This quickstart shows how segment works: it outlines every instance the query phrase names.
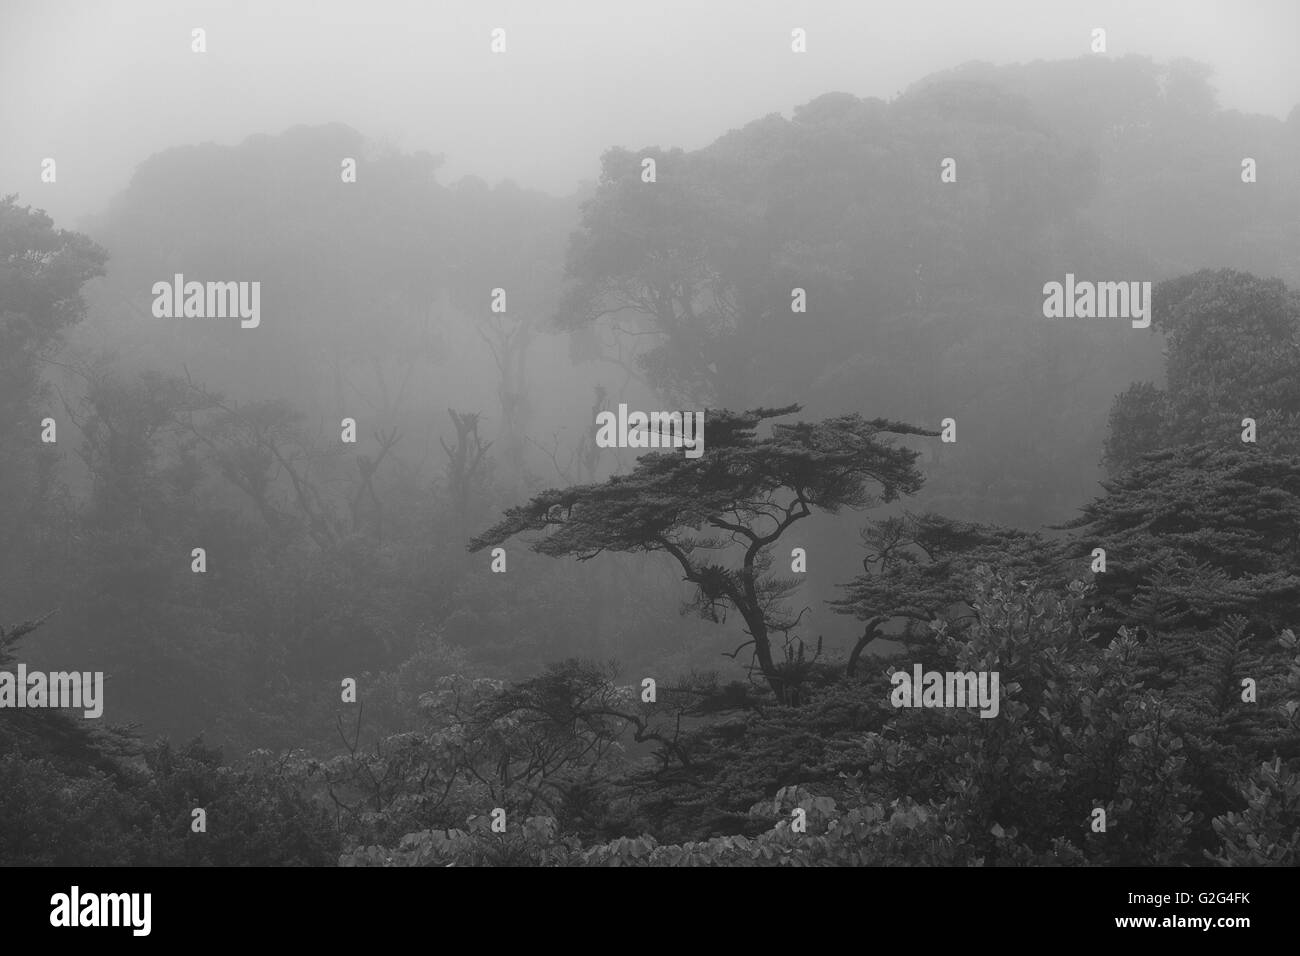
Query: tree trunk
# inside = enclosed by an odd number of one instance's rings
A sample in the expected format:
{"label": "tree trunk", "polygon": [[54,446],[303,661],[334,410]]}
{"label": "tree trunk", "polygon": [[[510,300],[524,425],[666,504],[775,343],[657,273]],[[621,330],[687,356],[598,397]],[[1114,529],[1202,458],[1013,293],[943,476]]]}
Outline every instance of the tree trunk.
{"label": "tree trunk", "polygon": [[750,612],[740,609],[754,642],[755,654],[762,674],[779,701],[786,704],[797,704],[797,691],[792,694],[792,690],[778,670],[773,660],[766,624],[761,612]]}
{"label": "tree trunk", "polygon": [[875,617],[868,622],[861,637],[857,641],[850,655],[846,668],[846,675],[852,676],[855,672],[860,656],[865,649],[878,635],[879,626],[887,619],[880,617]]}

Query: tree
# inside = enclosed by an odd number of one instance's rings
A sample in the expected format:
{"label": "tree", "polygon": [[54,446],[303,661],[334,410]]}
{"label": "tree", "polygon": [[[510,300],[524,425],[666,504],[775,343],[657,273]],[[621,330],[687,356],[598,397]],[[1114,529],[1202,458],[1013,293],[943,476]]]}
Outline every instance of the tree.
{"label": "tree", "polygon": [[[114,769],[113,756],[121,752],[124,737],[117,729],[101,732],[91,724],[63,710],[50,708],[6,708],[0,710],[0,754],[16,754],[26,759],[43,759],[56,763],[60,769],[83,772],[93,769],[110,771]],[[50,611],[36,618],[11,626],[0,625],[0,668],[8,669],[15,664],[14,650],[22,639],[42,626],[56,612]]]}
{"label": "tree", "polygon": [[1056,576],[1051,571],[1060,561],[1047,542],[1029,532],[955,520],[933,514],[905,515],[871,523],[862,529],[861,536],[868,553],[863,560],[864,573],[842,587],[846,596],[830,603],[837,613],[855,615],[865,623],[864,631],[850,654],[846,673],[853,674],[862,653],[873,640],[883,636],[882,628],[901,618],[908,624],[903,635],[888,635],[909,644],[913,625],[937,622],[956,606],[965,608],[964,616],[979,617],[971,606],[976,588],[976,572],[982,565],[1042,581]]}
{"label": "tree", "polygon": [[1163,568],[1177,569],[1176,579],[1163,589],[1161,614],[1189,629],[1207,630],[1234,614],[1243,614],[1272,634],[1300,617],[1300,458],[1269,455],[1264,449],[1216,447],[1216,443],[1203,443],[1145,455],[1135,466],[1105,485],[1108,493],[1085,506],[1078,518],[1064,526],[1076,532],[1074,547],[1081,556],[1097,546],[1106,550],[1107,573],[1096,578],[1098,604],[1111,626],[1131,618],[1148,625],[1146,611],[1134,615],[1135,605]]}
{"label": "tree", "polygon": [[1170,447],[1207,441],[1228,445],[1238,442],[1243,416],[1256,419],[1259,445],[1273,451],[1293,453],[1300,449],[1300,374],[1300,294],[1275,279],[1265,280],[1241,271],[1207,269],[1161,283],[1154,290],[1152,325],[1167,334],[1166,367],[1167,387],[1163,390],[1147,382],[1137,383],[1116,399],[1111,411],[1105,461],[1113,474],[1135,464],[1142,454]]}
{"label": "tree", "polygon": [[[143,160],[95,233],[114,253],[114,268],[95,296],[98,324],[124,352],[143,340],[175,367],[186,364],[200,380],[219,381],[231,392],[259,394],[261,383],[275,381],[278,396],[299,404],[316,401],[338,416],[363,414],[381,428],[394,427],[426,370],[441,361],[443,325],[436,297],[444,284],[449,247],[447,194],[436,178],[442,159],[422,151],[410,154],[377,147],[343,124],[293,127],[276,136],[255,135],[232,147],[212,143],[168,149]],[[193,279],[273,276],[279,321],[260,326],[255,350],[242,347],[246,333],[226,323],[160,322],[151,318],[148,291],[156,278],[180,272]],[[361,160],[357,181],[343,186],[338,163],[320,164],[308,158],[324,154]],[[202,233],[181,225],[183,221],[208,222]],[[229,348],[228,335],[235,335],[241,347]]]}
{"label": "tree", "polygon": [[[704,181],[700,165],[680,151],[611,149],[602,156],[602,176],[595,195],[584,204],[582,222],[570,239],[565,272],[571,283],[559,305],[558,324],[571,330],[589,328],[607,316],[621,317],[636,335],[649,335],[655,346],[636,355],[637,373],[666,394],[701,403],[728,399],[719,385],[719,362],[741,350],[737,341],[736,283],[725,281],[719,270],[725,231],[741,235],[754,233],[736,226],[731,213]],[[643,157],[655,159],[657,180],[652,187],[641,181]]]}
{"label": "tree", "polygon": [[[526,437],[536,406],[530,399],[530,360],[544,316],[554,312],[558,296],[565,237],[571,225],[573,203],[523,189],[508,181],[491,188],[475,177],[465,177],[450,190],[450,229],[456,238],[447,268],[447,290],[450,303],[467,317],[469,323],[486,346],[497,372],[498,423],[496,432],[497,456],[513,486],[520,487],[525,473]],[[508,296],[505,312],[491,311],[491,292],[500,287]]]}
{"label": "tree", "polygon": [[[787,529],[817,508],[830,513],[891,501],[920,489],[922,478],[916,466],[918,451],[894,445],[888,435],[938,435],[918,427],[884,419],[865,420],[855,413],[813,423],[773,424],[770,437],[756,438],[756,427],[766,421],[799,411],[799,405],[759,410],[707,412],[708,442],[698,459],[665,452],[643,455],[630,475],[613,477],[604,483],[547,491],[507,511],[503,520],[470,542],[471,552],[495,546],[526,530],[548,532],[533,544],[534,551],[551,556],[571,555],[585,561],[603,552],[665,552],[675,559],[696,591],[695,607],[707,620],[724,621],[727,608],[739,611],[750,638],[732,656],[751,644],[760,672],[780,701],[797,702],[806,664],[788,637],[800,618],[790,616],[783,601],[796,587],[794,580],[772,574],[773,546]],[[785,633],[787,660],[779,664],[773,652],[772,634]],[[740,552],[739,567],[730,567],[717,559],[734,548]]]}
{"label": "tree", "polygon": [[54,227],[53,222],[43,211],[18,206],[16,195],[0,196],[0,447],[5,448],[3,474],[0,478],[0,580],[13,580],[7,573],[10,561],[27,560],[28,530],[37,525],[55,483],[51,480],[52,456],[39,455],[44,385],[42,377],[45,363],[61,343],[63,333],[83,319],[86,307],[81,294],[82,286],[93,277],[103,274],[107,253],[83,235]]}

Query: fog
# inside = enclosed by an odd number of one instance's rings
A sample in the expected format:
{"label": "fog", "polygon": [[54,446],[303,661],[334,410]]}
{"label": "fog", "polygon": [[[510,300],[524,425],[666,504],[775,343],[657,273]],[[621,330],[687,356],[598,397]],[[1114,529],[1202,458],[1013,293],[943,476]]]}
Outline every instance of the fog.
{"label": "fog", "polygon": [[[610,145],[700,148],[728,130],[771,112],[785,112],[829,90],[888,99],[927,74],[974,59],[999,64],[1070,58],[1086,52],[1090,28],[1105,27],[1112,56],[1188,57],[1212,65],[1222,107],[1284,118],[1300,97],[1293,38],[1300,33],[1300,8],[1287,0],[1153,2],[829,3],[726,0],[483,2],[340,2],[336,0],[193,2],[170,0],[6,0],[0,7],[0,131],[0,181],[71,226],[126,185],[137,162],[169,146],[211,141],[232,146],[251,133],[276,133],[292,125],[342,122],[377,140],[446,155],[448,178],[471,174],[563,195],[599,173],[599,154]],[[53,155],[68,173],[58,189],[39,191],[39,161]],[[509,28],[510,56],[496,59],[487,52],[490,29]],[[809,32],[809,55],[789,57],[789,31],[798,25]],[[189,51],[190,28],[208,29],[209,52],[200,58]]]}
{"label": "fog", "polygon": [[[1300,787],[1300,236],[1300,5],[1278,2],[700,2],[0,2],[0,864],[391,865],[588,862],[1121,865],[1275,862],[1295,853],[1243,816],[1265,760]],[[1110,842],[1082,825],[1099,803],[1148,816]],[[205,844],[183,829],[202,793],[225,837]],[[824,843],[792,844],[776,817],[804,811]]]}

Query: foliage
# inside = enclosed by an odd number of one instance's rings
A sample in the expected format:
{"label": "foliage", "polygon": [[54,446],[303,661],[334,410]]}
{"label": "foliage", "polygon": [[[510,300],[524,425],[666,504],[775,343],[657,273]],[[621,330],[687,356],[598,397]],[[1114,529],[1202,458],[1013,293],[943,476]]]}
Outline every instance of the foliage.
{"label": "foliage", "polygon": [[1062,583],[1063,562],[1052,545],[1033,533],[955,520],[932,514],[906,515],[868,524],[860,532],[867,554],[863,561],[864,572],[843,587],[846,596],[830,603],[838,613],[854,615],[865,622],[864,632],[851,653],[847,669],[852,673],[862,653],[874,639],[881,637],[883,627],[902,618],[908,627],[893,639],[909,643],[927,643],[928,629],[912,627],[955,615],[959,617],[975,613],[970,606],[976,586],[976,568],[994,567],[1020,579],[1033,579],[1045,583]]}
{"label": "foliage", "polygon": [[[888,102],[834,93],[742,126],[699,150],[610,150],[585,204],[473,179],[441,186],[438,157],[369,148],[357,132],[337,125],[167,151],[147,160],[95,229],[104,249],[8,196],[0,205],[0,598],[15,619],[58,607],[33,657],[109,671],[113,718],[183,739],[204,729],[241,757],[229,765],[206,744],[143,746],[135,732],[43,710],[0,711],[0,862],[8,864],[197,865],[1271,865],[1296,863],[1299,684],[1292,631],[1300,617],[1298,295],[1279,280],[1207,269],[1159,284],[1152,324],[1168,345],[1162,386],[1151,383],[1161,342],[1118,323],[1046,324],[1027,298],[1048,275],[1167,275],[1213,261],[1297,281],[1296,179],[1272,175],[1245,191],[1224,170],[1221,142],[1246,135],[1263,168],[1285,169],[1298,127],[1219,110],[1197,64],[1087,57],[1008,68],[974,64],[927,78]],[[601,360],[584,382],[560,362],[549,384],[577,410],[595,388],[597,412],[636,383],[664,398],[754,411],[709,413],[705,456],[649,455],[611,480],[591,436],[537,442],[539,353],[553,314],[573,358]],[[868,556],[832,607],[864,623],[845,674],[802,629],[794,587],[828,587],[857,568],[799,579],[779,573],[777,547],[803,519],[921,494],[928,513],[885,516],[862,530]],[[278,299],[252,350],[232,324],[153,321],[145,293],[159,276],[265,276]],[[1001,673],[1000,716],[890,706],[890,670],[912,666]],[[740,612],[762,681],[714,649],[674,613],[684,593],[706,622]],[[537,555],[511,553],[510,587],[462,550],[471,531],[519,500],[474,548],[532,534]],[[1112,478],[1062,535],[1020,530],[1065,515],[1089,494],[1102,437]],[[885,412],[782,425],[792,393],[818,408]],[[910,443],[924,427],[958,410],[961,443]],[[362,180],[344,191],[320,154],[365,157]],[[960,156],[960,189],[934,190],[935,156]],[[833,533],[806,521],[799,543],[829,559]],[[564,491],[538,483],[530,443],[563,475]],[[16,660],[15,642],[43,618],[0,632],[0,666]],[[346,414],[364,422],[357,447],[341,447],[333,424]],[[484,314],[486,289],[509,286],[510,312]],[[340,677],[358,678],[360,704],[338,701]],[[58,418],[59,445],[38,441],[45,416]],[[657,675],[658,700],[642,701],[636,680]],[[1105,574],[1083,572],[1095,547],[1107,550]],[[640,182],[642,158],[658,160],[656,188]],[[1239,441],[1245,416],[1257,419],[1259,444]],[[207,573],[188,570],[194,546],[207,549]],[[207,835],[189,829],[197,805],[209,811]],[[790,312],[792,288],[807,291],[808,312]]]}
{"label": "foliage", "polygon": [[1275,279],[1262,279],[1236,270],[1203,270],[1161,283],[1154,289],[1152,326],[1166,334],[1166,387],[1160,390],[1149,382],[1137,383],[1114,401],[1106,447],[1106,461],[1113,474],[1136,464],[1144,453],[1181,445],[1209,444],[1223,447],[1237,444],[1245,416],[1256,420],[1259,447],[1276,455],[1300,453],[1300,380],[1294,372],[1300,364],[1300,294]]}
{"label": "foliage", "polygon": [[1300,860],[1300,764],[1297,759],[1296,741],[1300,736],[1300,643],[1289,628],[1282,636],[1282,645],[1292,657],[1275,709],[1287,728],[1284,748],[1289,756],[1285,761],[1280,755],[1254,769],[1238,786],[1245,807],[1224,814],[1213,821],[1214,830],[1223,843],[1218,853],[1205,852],[1208,858],[1223,866],[1296,865]]}
{"label": "foliage", "polygon": [[[986,720],[973,711],[912,711],[889,708],[886,681],[841,684],[864,709],[856,722],[816,705],[840,696],[832,686],[797,709],[778,708],[783,727],[757,712],[738,725],[716,725],[691,736],[691,761],[676,772],[693,774],[693,786],[716,794],[728,768],[771,766],[763,747],[789,754],[793,782],[768,782],[768,790],[735,815],[750,822],[739,832],[671,842],[645,831],[589,844],[553,816],[531,817],[499,834],[473,813],[470,827],[409,832],[392,851],[370,844],[344,854],[344,865],[458,865],[524,861],[536,865],[1075,865],[1194,864],[1214,846],[1234,860],[1247,834],[1280,861],[1293,851],[1294,782],[1276,771],[1244,790],[1245,814],[1233,809],[1211,824],[1219,781],[1205,757],[1232,732],[1200,720],[1188,701],[1144,689],[1131,675],[1138,644],[1125,635],[1099,648],[1087,632],[1094,615],[1077,589],[1059,597],[983,567],[975,572],[974,604],[980,617],[959,635],[937,623],[934,653],[926,668],[999,671],[1003,696],[998,719]],[[1104,832],[1091,827],[1097,807],[1107,812]],[[804,810],[807,832],[792,827],[796,807]],[[819,719],[831,734],[817,749]],[[1240,755],[1234,773],[1243,773],[1250,757]],[[674,777],[659,777],[671,794]]]}
{"label": "foliage", "polygon": [[[603,483],[549,491],[507,511],[503,520],[470,542],[471,552],[497,545],[524,531],[548,532],[533,543],[533,550],[552,556],[573,555],[585,561],[603,552],[667,552],[681,565],[685,580],[696,587],[696,606],[702,616],[720,623],[729,607],[739,611],[746,628],[760,672],[779,699],[796,701],[804,668],[801,661],[778,662],[773,653],[771,633],[792,631],[800,618],[790,618],[782,602],[796,583],[771,573],[773,544],[796,522],[811,515],[814,507],[833,514],[845,507],[858,508],[917,492],[921,483],[914,450],[893,445],[891,435],[936,435],[928,430],[883,419],[865,420],[855,413],[816,423],[774,424],[769,438],[755,437],[760,423],[798,410],[798,406],[737,412],[707,412],[708,443],[697,459],[670,453],[642,455],[632,473]],[[710,552],[740,551],[742,565],[736,569],[713,560]]]}
{"label": "foliage", "polygon": [[1114,627],[1147,588],[1154,587],[1162,571],[1175,576],[1162,588],[1163,615],[1185,627],[1204,630],[1232,614],[1242,614],[1274,631],[1296,618],[1300,603],[1300,458],[1270,454],[1266,449],[1228,448],[1204,443],[1145,454],[1135,466],[1105,484],[1108,493],[1085,506],[1068,527],[1075,531],[1074,552],[1083,556],[1097,546],[1106,549],[1107,573],[1097,578],[1097,600]]}

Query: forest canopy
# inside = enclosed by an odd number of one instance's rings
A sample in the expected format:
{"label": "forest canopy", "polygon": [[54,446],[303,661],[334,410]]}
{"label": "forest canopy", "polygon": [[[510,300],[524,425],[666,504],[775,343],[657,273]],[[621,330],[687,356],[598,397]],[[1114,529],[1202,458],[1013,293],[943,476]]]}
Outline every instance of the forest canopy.
{"label": "forest canopy", "polygon": [[[347,125],[301,126],[228,145],[177,146],[149,157],[107,209],[76,233],[11,194],[0,209],[0,668],[108,673],[106,720],[92,723],[70,711],[0,708],[0,864],[39,865],[1296,865],[1300,836],[1300,171],[1281,159],[1243,202],[1238,178],[1210,176],[1246,130],[1262,160],[1297,155],[1300,126],[1220,109],[1203,68],[1124,56],[958,69],[928,76],[889,101],[834,92],[730,130],[699,149],[614,146],[599,158],[599,178],[567,197],[445,172],[441,155],[377,145]],[[1152,326],[1044,318],[1042,287],[1068,273],[1153,281]],[[213,281],[257,276],[265,288],[260,326],[153,315],[147,290],[179,273]],[[703,412],[703,450],[602,446],[592,422],[623,404]],[[974,707],[894,706],[897,674],[998,674],[996,719]],[[936,156],[960,156],[961,190],[936,190]],[[354,190],[316,156],[362,156]],[[193,807],[205,806],[213,837],[190,839]]]}

